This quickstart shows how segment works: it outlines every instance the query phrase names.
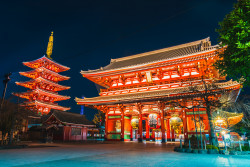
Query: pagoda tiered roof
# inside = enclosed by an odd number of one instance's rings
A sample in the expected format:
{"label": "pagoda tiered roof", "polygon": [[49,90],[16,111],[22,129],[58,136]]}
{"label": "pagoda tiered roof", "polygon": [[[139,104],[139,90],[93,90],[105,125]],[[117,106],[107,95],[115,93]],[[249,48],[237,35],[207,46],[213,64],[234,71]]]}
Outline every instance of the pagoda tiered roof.
{"label": "pagoda tiered roof", "polygon": [[40,106],[50,108],[52,109],[66,111],[71,109],[68,107],[66,107],[60,106],[54,103],[43,102],[41,101],[36,100],[34,101],[26,102],[21,105],[31,107],[36,106]]}
{"label": "pagoda tiered roof", "polygon": [[126,73],[134,71],[138,71],[138,69],[143,70],[167,65],[184,63],[188,61],[192,61],[196,58],[192,57],[195,56],[197,59],[202,58],[202,54],[206,53],[209,54],[209,52],[216,50],[218,46],[211,46],[210,37],[204,39],[171,47],[139,54],[134,55],[115,59],[111,59],[110,64],[106,66],[99,69],[93,70],[83,71],[79,72],[85,77],[98,76],[105,76],[126,72]]}
{"label": "pagoda tiered roof", "polygon": [[27,62],[23,62],[23,64],[31,68],[35,69],[41,67],[45,67],[45,65],[49,64],[53,66],[50,70],[54,71],[55,72],[61,72],[69,70],[70,68],[66,66],[62,65],[58,63],[53,60],[50,59],[45,56],[44,56],[40,58],[32,61]]}
{"label": "pagoda tiered roof", "polygon": [[71,87],[67,86],[60,85],[54,82],[48,80],[41,77],[38,77],[38,78],[23,82],[16,82],[17,85],[23,86],[30,89],[35,89],[35,85],[38,83],[48,84],[52,86],[55,86],[56,87],[55,91],[60,91],[70,89],[70,88]]}
{"label": "pagoda tiered roof", "polygon": [[44,67],[41,67],[37,68],[33,70],[25,72],[19,72],[20,74],[29,78],[35,79],[39,77],[37,74],[37,73],[44,72],[45,72],[54,76],[58,78],[56,81],[58,81],[56,82],[70,79],[70,77],[64,76],[59,74]]}
{"label": "pagoda tiered roof", "polygon": [[13,93],[13,94],[22,98],[28,99],[29,100],[22,105],[40,114],[48,114],[52,108],[53,109],[65,111],[71,108],[59,106],[59,105],[53,102],[57,101],[66,100],[70,98],[69,96],[58,95],[57,91],[61,91],[63,90],[70,89],[70,87],[57,84],[60,81],[67,80],[71,77],[64,76],[57,73],[65,71],[71,69],[68,67],[60,64],[56,62],[51,58],[53,47],[53,32],[51,32],[51,37],[50,35],[46,53],[47,54],[42,57],[33,61],[23,62],[24,65],[33,69],[29,71],[25,72],[21,72],[19,74],[27,77],[32,79],[24,82],[16,82],[16,84],[27,88],[32,90],[25,92],[17,93]]}
{"label": "pagoda tiered roof", "polygon": [[41,89],[38,88],[30,91],[18,93],[13,93],[13,94],[22,98],[30,99],[30,96],[37,94],[44,95],[52,97],[54,97],[54,100],[52,101],[58,101],[70,99],[70,96],[66,96],[60,95],[57,93],[53,93],[55,92],[48,91]]}
{"label": "pagoda tiered roof", "polygon": [[[159,100],[168,98],[170,99],[178,97],[191,96],[195,96],[195,92],[191,91],[190,87],[185,87],[173,88],[167,89],[150,91],[133,93],[105,96],[101,96],[90,98],[86,98],[86,97],[83,99],[79,98],[75,98],[75,101],[80,105],[101,105],[114,104],[127,103],[134,102],[149,101],[154,100],[152,101]],[[240,84],[238,82],[234,81],[226,81],[228,82],[219,83],[215,83],[214,86],[215,88],[208,91],[219,91],[223,89],[231,90],[235,90],[240,88]],[[204,90],[204,85],[197,85],[197,96],[203,92]]]}

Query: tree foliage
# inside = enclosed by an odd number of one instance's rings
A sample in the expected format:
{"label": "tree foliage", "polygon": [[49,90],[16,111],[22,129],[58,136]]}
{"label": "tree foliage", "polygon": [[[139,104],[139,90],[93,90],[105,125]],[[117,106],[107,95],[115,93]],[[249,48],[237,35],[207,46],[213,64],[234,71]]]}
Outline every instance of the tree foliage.
{"label": "tree foliage", "polygon": [[241,123],[243,129],[246,128],[244,129],[249,129],[248,131],[250,131],[250,97],[248,95],[246,96],[245,96],[241,99],[240,99],[236,102],[230,104],[228,108],[229,111],[236,113],[242,113],[244,114],[244,118],[243,116]]}
{"label": "tree foliage", "polygon": [[244,85],[249,85],[250,81],[250,34],[250,0],[239,0],[234,6],[234,10],[232,11],[225,17],[223,21],[219,23],[220,27],[217,31],[219,34],[219,40],[221,43],[221,47],[225,47],[225,51],[218,54],[220,59],[216,62],[216,66],[219,70],[222,75],[226,75],[231,78],[235,80],[242,81],[243,78]]}
{"label": "tree foliage", "polygon": [[[3,106],[1,110],[0,108],[0,130],[2,133],[2,139],[0,139],[3,142],[7,134],[9,135],[13,133],[10,133],[16,131],[21,131],[23,127],[25,122],[28,118],[28,116],[33,115],[35,114],[31,111],[24,109],[26,108],[21,107],[17,104],[11,102],[7,100],[4,100]],[[12,142],[11,139],[9,142]],[[0,102],[2,101],[0,98]],[[3,144],[2,142],[1,144]],[[9,143],[11,144],[13,143]]]}
{"label": "tree foliage", "polygon": [[95,114],[93,120],[94,124],[98,126],[100,126],[104,125],[105,121],[105,114],[102,112],[98,110],[98,113]]}

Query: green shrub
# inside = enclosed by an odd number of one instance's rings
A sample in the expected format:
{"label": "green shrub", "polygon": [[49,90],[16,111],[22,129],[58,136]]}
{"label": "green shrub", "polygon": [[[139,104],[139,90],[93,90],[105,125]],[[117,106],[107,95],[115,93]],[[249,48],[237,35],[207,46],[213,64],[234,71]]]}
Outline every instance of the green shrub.
{"label": "green shrub", "polygon": [[206,148],[209,149],[217,149],[215,150],[219,151],[218,147],[217,147],[213,145],[206,145]]}
{"label": "green shrub", "polygon": [[250,147],[248,146],[242,146],[242,151],[250,151]]}

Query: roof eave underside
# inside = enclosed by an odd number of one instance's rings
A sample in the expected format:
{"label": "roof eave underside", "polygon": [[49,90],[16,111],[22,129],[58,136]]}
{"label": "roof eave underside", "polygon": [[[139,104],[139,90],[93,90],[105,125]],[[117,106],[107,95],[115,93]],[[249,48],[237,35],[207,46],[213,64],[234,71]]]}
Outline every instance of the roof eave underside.
{"label": "roof eave underside", "polygon": [[22,75],[24,74],[28,73],[26,74],[32,73],[39,72],[39,69],[41,69],[53,74],[56,76],[58,76],[62,78],[64,78],[64,80],[67,80],[71,78],[67,76],[65,76],[50,70],[44,67],[40,67],[29,71],[24,72],[26,71],[22,72],[18,72]]}
{"label": "roof eave underside", "polygon": [[[137,94],[131,94],[117,95],[105,96],[107,97],[106,101],[105,99],[101,100],[98,102],[98,98],[102,98],[102,96],[94,97],[95,98],[90,98],[88,99],[93,99],[89,101],[88,100],[87,102],[88,98],[84,98],[86,99],[75,98],[75,102],[76,100],[77,104],[88,105],[93,105],[112,104],[117,104],[125,102],[132,102],[132,103],[136,102],[149,101],[153,101],[167,99],[176,99],[177,97],[188,96],[192,97],[193,96],[193,92],[188,91],[184,92],[176,92],[169,94],[171,93],[164,93],[164,91],[169,91],[167,90],[155,90],[157,91],[143,92],[139,93],[143,96],[138,97],[139,96],[132,98],[125,98],[123,99],[118,97],[125,96],[132,96]],[[229,81],[223,84],[226,84],[218,87],[220,88],[217,89],[221,89],[223,88],[228,89],[232,88],[240,87],[240,85],[238,82],[234,81]],[[157,93],[158,91],[160,94],[144,96],[143,95],[143,94],[147,95],[146,94],[154,93],[153,94]],[[175,88],[171,89],[174,90]]]}
{"label": "roof eave underside", "polygon": [[50,104],[39,101],[31,101],[33,102],[23,103],[24,105],[28,105],[32,106],[39,105],[49,106],[50,108],[55,109],[61,110],[62,108],[62,111],[70,110],[72,108],[68,107],[61,106],[54,104]]}
{"label": "roof eave underside", "polygon": [[50,92],[40,89],[33,89],[35,90],[25,92],[13,93],[13,94],[17,96],[24,95],[35,94],[36,93],[47,94],[58,97],[62,99],[70,99],[71,97],[70,96],[66,96],[58,94],[57,94]]}

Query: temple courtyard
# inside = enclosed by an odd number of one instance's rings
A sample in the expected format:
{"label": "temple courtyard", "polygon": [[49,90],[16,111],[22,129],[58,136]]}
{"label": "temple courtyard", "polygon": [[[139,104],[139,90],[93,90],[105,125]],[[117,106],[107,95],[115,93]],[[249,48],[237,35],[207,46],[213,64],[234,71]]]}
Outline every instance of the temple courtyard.
{"label": "temple courtyard", "polygon": [[3,167],[13,166],[38,167],[45,167],[68,166],[76,167],[81,166],[158,166],[193,166],[231,166],[235,167],[240,166],[249,166],[250,162],[250,155],[239,155],[241,156],[229,155],[230,156],[215,154],[214,155],[204,154],[178,153],[173,151],[174,147],[178,145],[175,143],[160,144],[162,143],[143,143],[125,142],[127,143],[119,142],[111,142],[107,143],[100,143],[70,144],[30,144],[30,148],[0,150],[0,166]]}

